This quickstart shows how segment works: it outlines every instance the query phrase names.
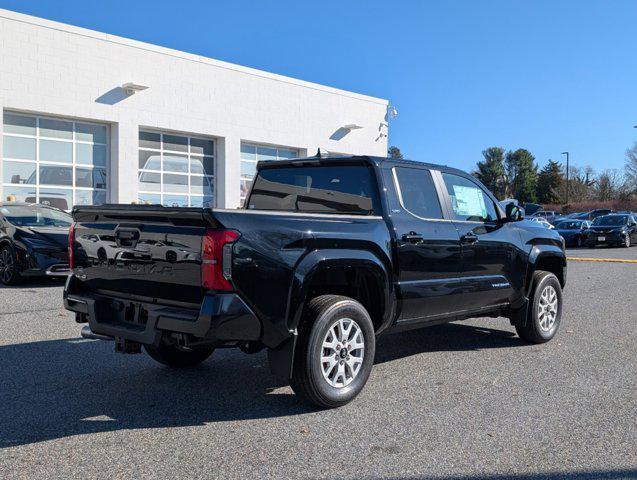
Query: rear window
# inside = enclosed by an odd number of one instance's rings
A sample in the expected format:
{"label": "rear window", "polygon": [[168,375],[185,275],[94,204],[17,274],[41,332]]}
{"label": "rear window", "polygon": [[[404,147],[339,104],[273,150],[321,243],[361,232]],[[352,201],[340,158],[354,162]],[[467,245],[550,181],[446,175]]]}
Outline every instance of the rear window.
{"label": "rear window", "polygon": [[248,202],[247,209],[286,211],[312,213],[324,213],[370,215],[380,213],[377,185],[371,168],[362,165],[346,166],[291,167],[271,168],[261,170],[255,180]]}

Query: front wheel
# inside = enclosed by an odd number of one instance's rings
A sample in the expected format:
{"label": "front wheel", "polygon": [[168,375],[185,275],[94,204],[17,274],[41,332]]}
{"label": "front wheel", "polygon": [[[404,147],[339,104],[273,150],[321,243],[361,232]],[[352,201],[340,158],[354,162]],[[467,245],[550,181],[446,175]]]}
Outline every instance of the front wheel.
{"label": "front wheel", "polygon": [[299,335],[299,341],[295,354],[291,384],[295,393],[311,403],[324,408],[333,408],[347,404],[358,395],[366,383],[373,366],[375,351],[375,333],[372,321],[366,309],[358,302],[348,297],[333,295],[323,295],[310,300]]}
{"label": "front wheel", "polygon": [[626,248],[630,248],[632,243],[631,240],[630,234],[626,234],[624,242],[624,247]]}
{"label": "front wheel", "polygon": [[15,253],[12,247],[7,244],[0,249],[0,282],[5,285],[14,285],[19,282],[20,276],[18,269]]}
{"label": "front wheel", "polygon": [[516,325],[516,331],[521,338],[532,343],[545,343],[552,339],[555,335],[560,325],[562,310],[562,292],[560,283],[556,276],[550,272],[542,271],[537,271],[534,275],[533,291],[526,321],[524,325]]}
{"label": "front wheel", "polygon": [[144,347],[149,356],[158,362],[173,368],[190,368],[198,365],[207,359],[214,352],[214,347],[202,347],[190,350],[184,350],[172,345],[160,344],[159,346],[145,345]]}

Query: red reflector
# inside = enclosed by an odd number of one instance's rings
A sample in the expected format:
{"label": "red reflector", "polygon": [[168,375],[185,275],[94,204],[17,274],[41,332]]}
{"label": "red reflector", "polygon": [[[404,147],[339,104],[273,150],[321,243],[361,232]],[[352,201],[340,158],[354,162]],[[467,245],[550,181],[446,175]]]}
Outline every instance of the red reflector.
{"label": "red reflector", "polygon": [[69,229],[68,238],[68,258],[69,268],[72,270],[74,267],[73,252],[74,241],[75,227],[76,226],[75,222],[73,223],[72,223]]}
{"label": "red reflector", "polygon": [[[229,280],[227,273],[224,277],[224,259],[223,250],[224,245],[234,243],[239,237],[239,233],[232,230],[207,230],[203,237],[202,244],[201,283],[203,288],[209,290],[231,291],[234,288]],[[226,274],[230,269],[230,265],[226,265]]]}

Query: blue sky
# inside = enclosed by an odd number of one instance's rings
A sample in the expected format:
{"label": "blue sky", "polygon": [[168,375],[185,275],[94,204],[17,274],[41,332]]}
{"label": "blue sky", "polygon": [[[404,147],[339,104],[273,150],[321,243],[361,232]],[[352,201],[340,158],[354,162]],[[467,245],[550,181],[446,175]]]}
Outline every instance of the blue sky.
{"label": "blue sky", "polygon": [[637,72],[637,1],[379,1],[192,1],[168,2],[139,0],[98,2],[76,1],[0,1],[0,7],[140,40],[323,84],[389,99],[400,113],[390,128],[390,143],[399,146],[406,157],[472,169],[485,147],[528,148],[542,165],[569,149],[573,164],[601,169],[623,167],[625,150],[637,139]]}

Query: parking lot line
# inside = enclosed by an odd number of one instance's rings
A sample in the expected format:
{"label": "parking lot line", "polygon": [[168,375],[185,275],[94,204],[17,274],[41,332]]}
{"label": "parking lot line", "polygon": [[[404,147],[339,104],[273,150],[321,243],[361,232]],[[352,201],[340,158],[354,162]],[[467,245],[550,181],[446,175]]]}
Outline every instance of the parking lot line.
{"label": "parking lot line", "polygon": [[602,262],[627,263],[637,263],[637,259],[628,259],[606,258],[596,258],[576,257],[567,257],[567,260],[578,261]]}

